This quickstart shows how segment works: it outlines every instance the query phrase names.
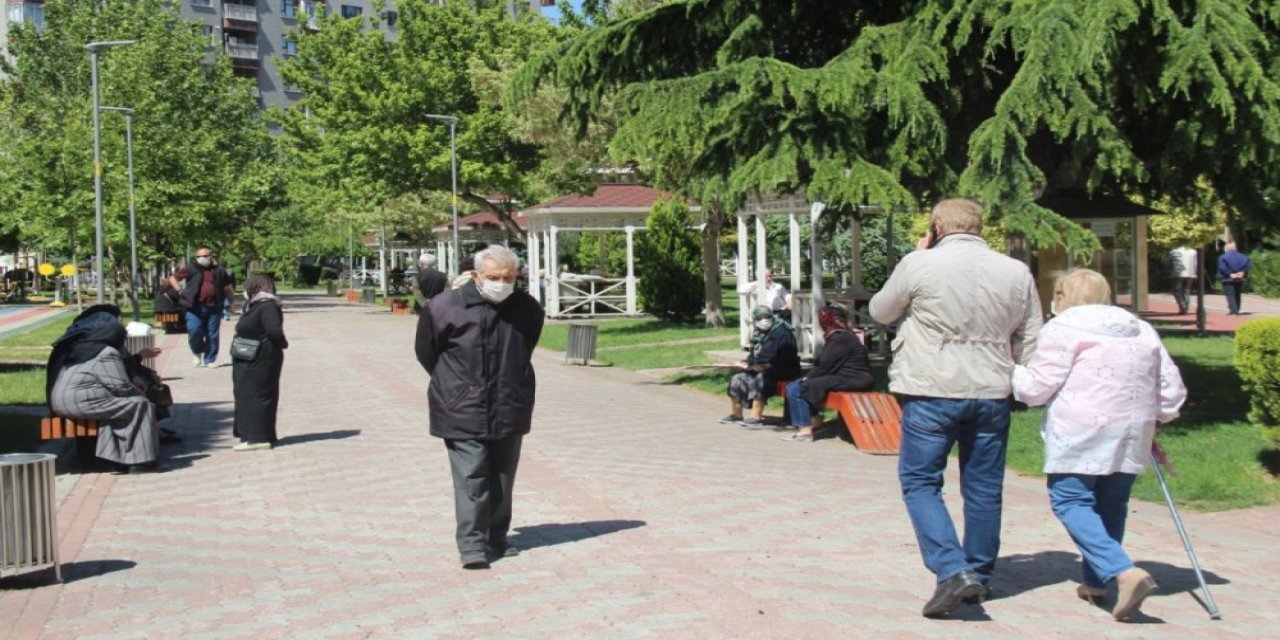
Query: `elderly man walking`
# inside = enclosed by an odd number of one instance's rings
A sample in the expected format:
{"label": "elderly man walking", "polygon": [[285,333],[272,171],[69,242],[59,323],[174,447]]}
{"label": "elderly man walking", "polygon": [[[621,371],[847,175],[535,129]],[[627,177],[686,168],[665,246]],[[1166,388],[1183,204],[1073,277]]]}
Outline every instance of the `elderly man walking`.
{"label": "elderly man walking", "polygon": [[418,360],[431,377],[428,392],[431,435],[444,439],[451,465],[457,523],[456,540],[464,569],[484,569],[495,559],[519,553],[507,541],[512,515],[512,491],[524,435],[530,431],[536,384],[531,359],[543,326],[544,311],[527,292],[513,290],[518,270],[517,256],[504,246],[492,245],[475,255],[475,276],[463,286],[433,297],[420,316],[415,347]]}
{"label": "elderly man walking", "polygon": [[[945,616],[963,602],[980,602],[990,595],[989,587],[999,550],[1002,507],[1002,490],[1010,416],[1011,375],[1015,364],[1027,361],[1043,320],[1035,283],[1025,264],[990,249],[981,236],[982,206],[969,199],[948,199],[934,206],[928,235],[897,266],[883,289],[870,300],[870,314],[885,325],[901,320],[890,371],[890,390],[897,394],[903,407],[899,477],[904,500],[926,568],[935,574],[938,586],[922,611],[925,617]],[[942,496],[943,476],[951,449],[958,442],[962,494],[964,501],[964,540],[961,544]]]}

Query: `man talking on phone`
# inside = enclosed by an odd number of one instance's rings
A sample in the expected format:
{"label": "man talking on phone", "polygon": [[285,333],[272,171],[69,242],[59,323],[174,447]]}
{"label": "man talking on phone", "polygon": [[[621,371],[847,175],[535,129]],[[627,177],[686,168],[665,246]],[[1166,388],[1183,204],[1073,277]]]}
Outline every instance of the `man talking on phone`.
{"label": "man talking on phone", "polygon": [[[903,406],[899,478],[904,500],[925,565],[936,576],[937,586],[922,612],[925,617],[943,617],[962,603],[979,603],[990,596],[990,582],[999,552],[1004,471],[1010,416],[1011,375],[1015,364],[1028,360],[1043,320],[1034,278],[1025,264],[989,248],[981,235],[983,206],[970,199],[947,199],[933,207],[928,234],[899,263],[884,286],[870,301],[870,315],[882,325],[902,321],[894,342],[889,387]],[[964,537],[961,543],[942,497],[943,477],[950,451],[958,443],[964,509]]]}

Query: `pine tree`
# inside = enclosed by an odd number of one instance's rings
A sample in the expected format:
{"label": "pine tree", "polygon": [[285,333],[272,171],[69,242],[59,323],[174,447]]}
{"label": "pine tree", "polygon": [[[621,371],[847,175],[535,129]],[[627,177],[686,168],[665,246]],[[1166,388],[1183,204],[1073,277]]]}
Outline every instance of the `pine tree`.
{"label": "pine tree", "polygon": [[920,205],[950,193],[980,197],[1005,230],[1024,233],[1036,244],[1063,244],[1076,253],[1090,253],[1097,245],[1092,234],[1034,203],[1038,195],[1072,189],[1182,201],[1196,199],[1196,182],[1203,178],[1236,216],[1271,225],[1280,220],[1280,85],[1280,2],[1164,0],[986,0],[982,1],[684,0],[582,34],[526,65],[512,89],[516,97],[546,82],[569,88],[563,118],[583,128],[603,99],[616,99],[626,116],[614,141],[614,154],[635,160],[658,177],[660,187],[709,190],[732,204],[751,193],[799,190],[834,204]]}

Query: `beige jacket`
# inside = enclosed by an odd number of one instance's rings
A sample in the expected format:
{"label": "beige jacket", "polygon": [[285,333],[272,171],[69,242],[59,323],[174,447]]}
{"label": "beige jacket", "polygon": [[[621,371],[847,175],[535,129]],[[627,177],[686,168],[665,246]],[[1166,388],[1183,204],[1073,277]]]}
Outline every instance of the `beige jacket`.
{"label": "beige jacket", "polygon": [[933,249],[913,251],[901,260],[882,289],[870,301],[870,314],[878,323],[902,322],[892,345],[893,361],[890,370],[890,391],[907,395],[963,399],[999,399],[1011,395],[1011,377],[1015,364],[1025,363],[1034,350],[1036,336],[1042,323],[1036,284],[1025,264],[990,249],[980,236],[957,234],[944,237]]}

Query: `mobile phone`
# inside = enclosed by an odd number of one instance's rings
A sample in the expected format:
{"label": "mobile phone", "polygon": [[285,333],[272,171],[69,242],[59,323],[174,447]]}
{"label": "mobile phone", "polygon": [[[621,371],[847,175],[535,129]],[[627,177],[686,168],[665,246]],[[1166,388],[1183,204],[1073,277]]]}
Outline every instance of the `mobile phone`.
{"label": "mobile phone", "polygon": [[935,226],[931,226],[928,234],[929,240],[927,244],[927,248],[934,248],[939,241],[939,234],[937,229]]}

